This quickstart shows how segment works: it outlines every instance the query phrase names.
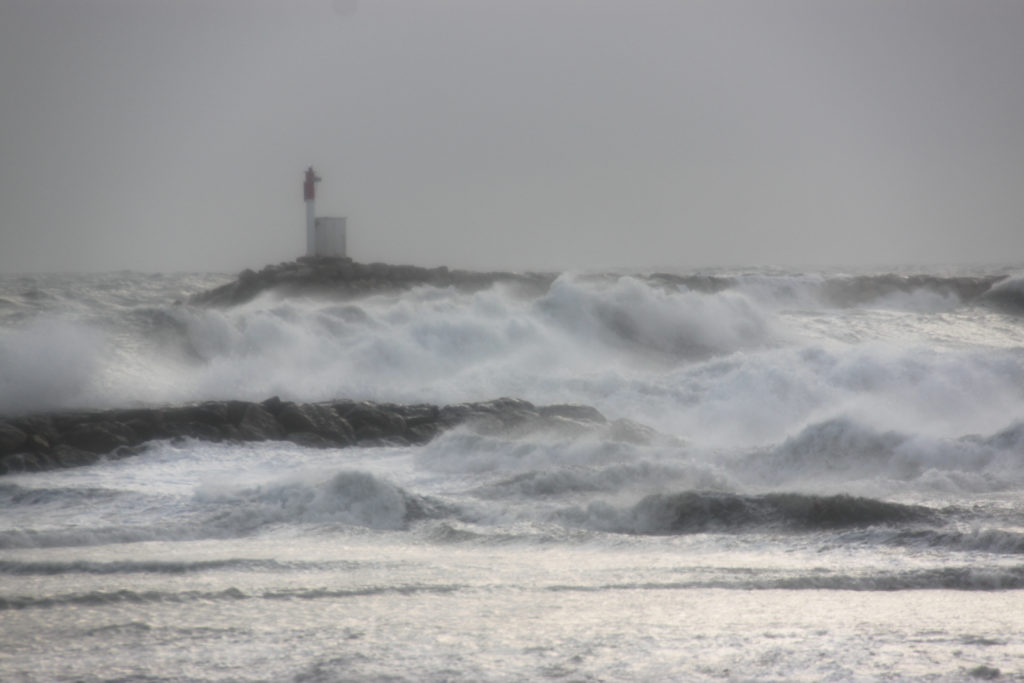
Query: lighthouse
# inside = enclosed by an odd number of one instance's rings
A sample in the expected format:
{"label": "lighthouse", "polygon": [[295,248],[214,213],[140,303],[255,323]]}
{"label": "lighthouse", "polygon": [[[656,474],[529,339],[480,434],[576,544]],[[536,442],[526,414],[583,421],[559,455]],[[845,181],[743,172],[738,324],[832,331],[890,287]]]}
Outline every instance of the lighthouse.
{"label": "lighthouse", "polygon": [[305,172],[303,187],[303,193],[306,209],[306,257],[346,257],[346,217],[316,217],[315,204],[316,184],[321,180],[311,165]]}

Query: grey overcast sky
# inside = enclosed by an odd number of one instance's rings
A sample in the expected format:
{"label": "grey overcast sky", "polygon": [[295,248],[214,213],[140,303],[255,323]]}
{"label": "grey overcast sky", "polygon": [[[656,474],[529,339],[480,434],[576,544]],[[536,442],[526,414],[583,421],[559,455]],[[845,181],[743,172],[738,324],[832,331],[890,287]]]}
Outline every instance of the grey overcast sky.
{"label": "grey overcast sky", "polygon": [[569,268],[761,265],[1024,263],[1024,2],[1013,0],[0,0],[0,272],[136,270],[229,272],[295,258],[304,250],[303,170],[312,163],[320,174],[318,215],[348,215],[350,253],[357,260],[489,268]]}

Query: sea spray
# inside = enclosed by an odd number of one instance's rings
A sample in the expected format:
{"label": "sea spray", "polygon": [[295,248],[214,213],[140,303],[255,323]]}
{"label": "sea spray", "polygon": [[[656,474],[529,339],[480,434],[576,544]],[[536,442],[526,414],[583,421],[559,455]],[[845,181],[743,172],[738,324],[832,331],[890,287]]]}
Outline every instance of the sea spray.
{"label": "sea spray", "polygon": [[[30,356],[38,348],[71,361],[67,376],[44,363],[34,372],[7,371],[4,400],[18,411],[17,395],[38,396],[36,410],[166,410],[188,428],[79,467],[7,473],[0,482],[0,571],[5,650],[0,676],[18,679],[148,678],[312,680],[574,678],[617,680],[731,677],[792,679],[1020,677],[1016,635],[1023,629],[1021,467],[1024,332],[1019,314],[985,297],[1011,272],[807,273],[750,269],[746,271],[574,274],[529,281],[404,282],[400,285],[263,291],[237,306],[209,307],[189,301],[202,276],[0,277],[4,352]],[[329,442],[323,403],[366,419],[345,442]],[[264,441],[241,441],[231,429],[270,427]],[[99,435],[82,430],[74,437],[95,447]],[[448,421],[461,410],[475,419]]]}

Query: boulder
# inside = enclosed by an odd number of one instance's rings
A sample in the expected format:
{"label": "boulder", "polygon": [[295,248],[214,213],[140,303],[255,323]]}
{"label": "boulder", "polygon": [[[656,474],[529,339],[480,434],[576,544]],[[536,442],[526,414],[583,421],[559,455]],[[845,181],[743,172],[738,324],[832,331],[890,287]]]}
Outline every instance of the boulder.
{"label": "boulder", "polygon": [[355,442],[356,436],[353,428],[349,422],[338,414],[331,406],[320,404],[306,404],[284,403],[277,415],[277,420],[287,433],[303,432],[314,434],[338,445],[349,445]]}
{"label": "boulder", "polygon": [[14,453],[22,451],[28,446],[29,436],[26,432],[7,422],[0,422],[0,456]]}
{"label": "boulder", "polygon": [[546,417],[554,416],[579,421],[603,424],[607,423],[607,419],[598,410],[591,406],[576,404],[555,404],[538,408],[539,414]]}
{"label": "boulder", "polygon": [[64,467],[71,467],[88,465],[97,462],[101,456],[93,452],[84,450],[65,444],[59,444],[51,450],[52,459],[56,461],[59,466]]}
{"label": "boulder", "polygon": [[139,443],[161,437],[164,430],[164,422],[162,412],[154,409],[135,409],[116,411],[110,415],[113,420],[128,427],[135,435],[134,441]]}
{"label": "boulder", "polygon": [[[521,399],[501,398],[491,401],[473,404],[473,412],[482,413],[487,416],[491,416],[499,420],[504,430],[522,426],[537,420],[540,415],[535,406],[531,403]],[[491,421],[474,419],[474,421],[489,425]],[[494,432],[492,428],[488,427],[488,432]]]}
{"label": "boulder", "polygon": [[277,396],[273,396],[263,401],[260,405],[272,415],[276,415],[280,410],[283,405],[282,400]]}
{"label": "boulder", "polygon": [[75,448],[97,454],[103,454],[108,453],[121,446],[127,446],[137,442],[137,436],[131,428],[119,422],[106,420],[95,422],[84,422],[63,434],[62,442]]}
{"label": "boulder", "polygon": [[441,430],[437,423],[423,423],[409,426],[406,432],[406,439],[411,443],[420,445],[425,444],[433,440]]}
{"label": "boulder", "polygon": [[357,441],[384,440],[395,438],[403,438],[407,430],[407,426],[404,418],[396,412],[387,410],[383,407],[370,402],[361,402],[351,403],[346,402],[333,404],[334,410],[351,425]]}
{"label": "boulder", "polygon": [[211,401],[196,405],[189,405],[172,408],[166,408],[161,411],[162,420],[165,424],[176,423],[190,423],[197,422],[213,426],[220,427],[229,422],[228,413],[228,403]]}
{"label": "boulder", "polygon": [[452,428],[464,422],[472,412],[472,407],[468,404],[453,404],[442,407],[439,412],[438,420],[441,425],[446,428]]}
{"label": "boulder", "polygon": [[55,426],[51,417],[45,416],[27,416],[15,419],[12,423],[20,429],[29,434],[29,447],[36,451],[40,446],[46,448],[60,441],[60,433]]}
{"label": "boulder", "polygon": [[274,416],[264,406],[267,402],[263,404],[249,404],[244,408],[241,420],[236,426],[241,439],[248,441],[259,441],[280,439],[284,435],[283,431]]}
{"label": "boulder", "polygon": [[431,424],[436,423],[440,415],[440,410],[438,406],[429,404],[419,404],[399,406],[388,404],[388,408],[402,416],[408,427],[412,427],[427,424]]}
{"label": "boulder", "polygon": [[355,275],[355,270],[351,262],[352,261],[343,261],[337,265],[334,271],[335,278],[342,281],[349,281],[353,279]]}
{"label": "boulder", "polygon": [[37,455],[33,453],[22,452],[5,456],[0,459],[0,466],[4,471],[4,473],[23,472],[35,472],[46,468],[41,466]]}

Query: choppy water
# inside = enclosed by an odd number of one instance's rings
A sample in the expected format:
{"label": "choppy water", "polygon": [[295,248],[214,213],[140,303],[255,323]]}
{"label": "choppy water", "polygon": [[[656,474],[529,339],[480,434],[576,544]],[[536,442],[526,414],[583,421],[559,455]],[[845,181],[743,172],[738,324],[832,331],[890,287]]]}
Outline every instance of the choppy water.
{"label": "choppy water", "polygon": [[0,414],[225,398],[317,400],[340,397],[439,404],[513,396],[541,404],[577,401],[657,431],[491,433],[460,427],[423,447],[314,450],[289,444],[156,443],[138,457],[69,470],[5,476],[0,486],[0,680],[365,680],[1024,679],[1024,280],[1012,270],[905,273],[745,272],[561,276],[540,296],[500,286],[472,294],[428,287],[353,300],[264,296],[234,309],[210,310],[172,303],[229,278],[215,275],[3,276],[0,280]]}

